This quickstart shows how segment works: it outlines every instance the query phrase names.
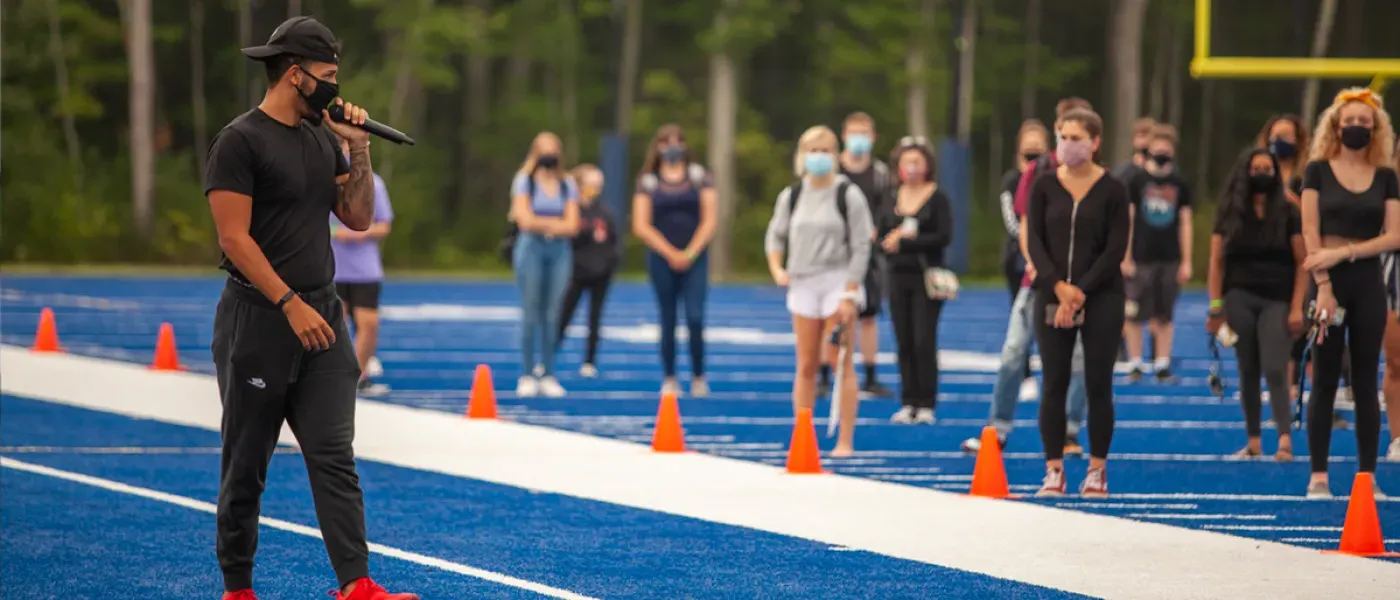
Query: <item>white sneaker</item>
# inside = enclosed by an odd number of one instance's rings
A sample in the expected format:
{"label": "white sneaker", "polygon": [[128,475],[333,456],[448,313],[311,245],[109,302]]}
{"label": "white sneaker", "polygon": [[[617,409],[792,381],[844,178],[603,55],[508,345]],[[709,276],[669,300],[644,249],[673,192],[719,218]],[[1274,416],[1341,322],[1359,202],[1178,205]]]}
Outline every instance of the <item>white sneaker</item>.
{"label": "white sneaker", "polygon": [[661,394],[672,394],[679,398],[681,394],[681,389],[677,379],[674,377],[668,377],[664,379],[661,389]]}
{"label": "white sneaker", "polygon": [[1388,447],[1387,460],[1393,462],[1400,462],[1400,436],[1392,439]]}
{"label": "white sneaker", "polygon": [[936,422],[935,413],[933,409],[927,408],[919,408],[914,412],[913,419],[913,423],[918,424],[926,424],[931,425]]}
{"label": "white sneaker", "polygon": [[914,419],[916,408],[906,405],[900,408],[891,418],[891,423],[904,424],[910,424],[914,423]]}
{"label": "white sneaker", "polygon": [[517,384],[516,393],[517,397],[533,397],[539,394],[539,382],[535,377],[527,375],[519,378]]}
{"label": "white sneaker", "polygon": [[366,367],[366,375],[371,379],[380,377],[384,374],[382,363],[376,356],[372,356],[367,362]]}
{"label": "white sneaker", "polygon": [[1024,379],[1020,387],[1019,398],[1020,402],[1031,402],[1036,400],[1039,396],[1039,385],[1037,380],[1033,377]]}
{"label": "white sneaker", "polygon": [[1310,482],[1307,489],[1306,496],[1309,499],[1329,499],[1333,497],[1328,482],[1320,482]]}
{"label": "white sneaker", "polygon": [[1350,387],[1338,387],[1334,401],[1334,410],[1355,410],[1355,404]]}
{"label": "white sneaker", "polygon": [[692,377],[690,384],[690,396],[693,398],[702,398],[708,396],[710,391],[706,380],[702,377]]}
{"label": "white sneaker", "polygon": [[579,372],[582,377],[591,379],[598,377],[598,370],[592,363],[585,363],[580,366]]}
{"label": "white sneaker", "polygon": [[555,398],[565,397],[566,391],[553,376],[544,376],[539,379],[539,386],[540,390],[546,397]]}

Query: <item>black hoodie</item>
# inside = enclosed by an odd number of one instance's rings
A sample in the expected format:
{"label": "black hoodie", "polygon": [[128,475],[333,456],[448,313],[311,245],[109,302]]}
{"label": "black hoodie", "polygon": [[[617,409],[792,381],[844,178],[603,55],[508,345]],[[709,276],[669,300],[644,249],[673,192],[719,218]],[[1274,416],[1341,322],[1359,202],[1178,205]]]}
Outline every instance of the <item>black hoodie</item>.
{"label": "black hoodie", "polygon": [[621,244],[616,221],[611,211],[601,202],[601,198],[597,198],[587,207],[580,203],[580,224],[579,231],[573,241],[574,279],[589,280],[603,278],[610,278],[620,262]]}

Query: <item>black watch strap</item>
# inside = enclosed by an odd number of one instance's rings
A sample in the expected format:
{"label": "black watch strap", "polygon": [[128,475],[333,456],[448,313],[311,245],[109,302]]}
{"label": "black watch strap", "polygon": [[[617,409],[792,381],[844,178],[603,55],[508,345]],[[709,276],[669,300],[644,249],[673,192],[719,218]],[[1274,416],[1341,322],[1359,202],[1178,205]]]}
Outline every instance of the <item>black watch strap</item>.
{"label": "black watch strap", "polygon": [[284,307],[296,294],[294,291],[289,289],[281,298],[276,305],[279,310],[284,308]]}

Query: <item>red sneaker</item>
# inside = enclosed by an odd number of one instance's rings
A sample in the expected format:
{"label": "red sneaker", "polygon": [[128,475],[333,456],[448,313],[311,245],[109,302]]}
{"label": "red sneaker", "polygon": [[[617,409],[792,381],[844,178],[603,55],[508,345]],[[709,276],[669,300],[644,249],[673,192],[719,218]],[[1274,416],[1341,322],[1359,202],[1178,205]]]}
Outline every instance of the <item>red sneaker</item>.
{"label": "red sneaker", "polygon": [[245,589],[231,592],[225,592],[221,600],[258,600],[252,589]]}
{"label": "red sneaker", "polygon": [[349,596],[341,594],[339,590],[333,590],[329,593],[339,600],[420,600],[418,594],[408,593],[390,593],[369,578],[358,579],[352,592]]}

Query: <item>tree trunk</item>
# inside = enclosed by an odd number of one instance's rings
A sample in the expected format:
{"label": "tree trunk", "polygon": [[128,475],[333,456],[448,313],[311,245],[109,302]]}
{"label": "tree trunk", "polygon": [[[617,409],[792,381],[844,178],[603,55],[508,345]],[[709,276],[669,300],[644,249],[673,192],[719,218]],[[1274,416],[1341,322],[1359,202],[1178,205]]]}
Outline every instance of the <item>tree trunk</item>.
{"label": "tree trunk", "polygon": [[[1320,58],[1326,56],[1327,50],[1337,11],[1337,0],[1322,0],[1313,35],[1311,54],[1312,58]],[[1318,98],[1320,91],[1320,78],[1310,78],[1305,81],[1302,103],[1302,118],[1306,129],[1311,129],[1317,112]]]}
{"label": "tree trunk", "polygon": [[[1178,127],[1182,127],[1183,123],[1184,97],[1184,74],[1188,71],[1183,65],[1183,59],[1186,55],[1186,36],[1180,35],[1173,35],[1170,44],[1170,50],[1167,69],[1168,74],[1167,88],[1166,121]],[[1178,29],[1183,25],[1174,26]]]}
{"label": "tree trunk", "polygon": [[151,0],[128,0],[127,50],[130,76],[129,85],[129,113],[133,216],[137,233],[144,237],[150,235],[153,223],[154,161],[154,143],[155,73],[153,41],[151,34]]}
{"label": "tree trunk", "polygon": [[489,21],[492,9],[492,0],[470,0],[470,7],[477,12],[471,22],[474,39],[483,41],[482,46],[468,49],[469,54],[466,58],[465,89],[461,91],[464,96],[466,120],[459,137],[461,164],[458,176],[459,208],[472,207],[472,202],[482,188],[490,189],[490,185],[483,185],[477,173],[477,166],[480,159],[474,147],[475,142],[485,138],[491,130],[490,114],[492,93],[492,56],[485,44],[489,34]]}
{"label": "tree trunk", "polygon": [[[738,200],[734,169],[734,151],[738,96],[734,58],[723,44],[710,55],[710,66],[707,162],[713,177],[718,198],[718,222],[710,249],[711,271],[716,281],[724,281],[731,270],[732,230]],[[723,33],[729,29],[729,13],[735,4],[735,0],[727,0],[716,15],[714,26],[721,34],[720,39],[728,38]]]}
{"label": "tree trunk", "polygon": [[905,66],[909,81],[906,104],[909,135],[928,137],[928,87],[926,67],[928,60],[928,41],[932,36],[937,0],[920,0],[920,17],[917,26],[911,31],[905,58]]}
{"label": "tree trunk", "polygon": [[1112,121],[1105,124],[1105,138],[1112,139],[1110,158],[1112,164],[1122,163],[1130,158],[1132,150],[1131,140],[1133,123],[1141,113],[1141,91],[1142,69],[1141,52],[1143,27],[1149,0],[1118,0],[1113,15],[1110,78],[1113,82],[1114,111]]}
{"label": "tree trunk", "polygon": [[288,0],[288,18],[290,18],[303,15],[302,6],[302,0]]}
{"label": "tree trunk", "polygon": [[[422,107],[422,93],[421,86],[413,68],[420,56],[421,39],[417,31],[410,26],[396,35],[398,44],[390,44],[397,62],[393,91],[388,109],[388,123],[404,123],[411,120],[417,123],[422,117],[422,111],[413,109]],[[383,153],[384,159],[376,169],[386,182],[391,180],[396,154],[393,150]],[[436,0],[417,0],[417,5],[414,11],[414,19],[421,18],[424,13],[433,9]]]}
{"label": "tree trunk", "polygon": [[973,115],[973,106],[975,95],[974,82],[975,52],[978,22],[977,0],[964,0],[961,33],[960,38],[962,42],[960,50],[957,87],[958,97],[956,120],[956,137],[961,144],[967,145],[971,143]]}
{"label": "tree trunk", "polygon": [[69,73],[58,8],[58,0],[47,0],[46,5],[48,14],[49,42],[49,49],[56,80],[66,149],[70,165],[74,172],[76,189],[83,190],[83,166],[81,145],[72,111],[68,107],[70,88]]}
{"label": "tree trunk", "polygon": [[1211,142],[1214,137],[1211,133],[1215,125],[1216,102],[1215,98],[1216,88],[1220,82],[1213,79],[1206,79],[1201,83],[1200,126],[1196,152],[1197,164],[1195,168],[1196,176],[1196,193],[1198,197],[1208,197],[1208,192]]}
{"label": "tree trunk", "polygon": [[1162,120],[1166,102],[1166,82],[1169,75],[1168,68],[1172,46],[1171,40],[1174,34],[1175,24],[1165,15],[1159,15],[1154,43],[1152,75],[1148,85],[1148,116],[1157,120]]}
{"label": "tree trunk", "polygon": [[193,118],[194,149],[199,176],[203,177],[207,156],[208,135],[207,116],[207,102],[205,92],[205,59],[203,46],[205,0],[190,0],[190,20],[191,87]]}
{"label": "tree trunk", "polygon": [[578,57],[587,51],[580,43],[581,35],[574,8],[574,0],[560,0],[561,21],[563,21],[568,32],[565,51],[560,65],[561,109],[564,128],[565,152],[571,161],[576,162],[580,160],[579,120]]}
{"label": "tree trunk", "polygon": [[1039,71],[1039,59],[1041,44],[1042,0],[1028,0],[1026,19],[1025,59],[1024,79],[1022,87],[1021,108],[1021,116],[1023,120],[1036,117],[1037,89],[1036,81]]}
{"label": "tree trunk", "polygon": [[618,89],[616,123],[617,131],[625,136],[629,136],[631,131],[631,121],[636,92],[641,48],[643,7],[642,0],[625,0],[625,19]]}

